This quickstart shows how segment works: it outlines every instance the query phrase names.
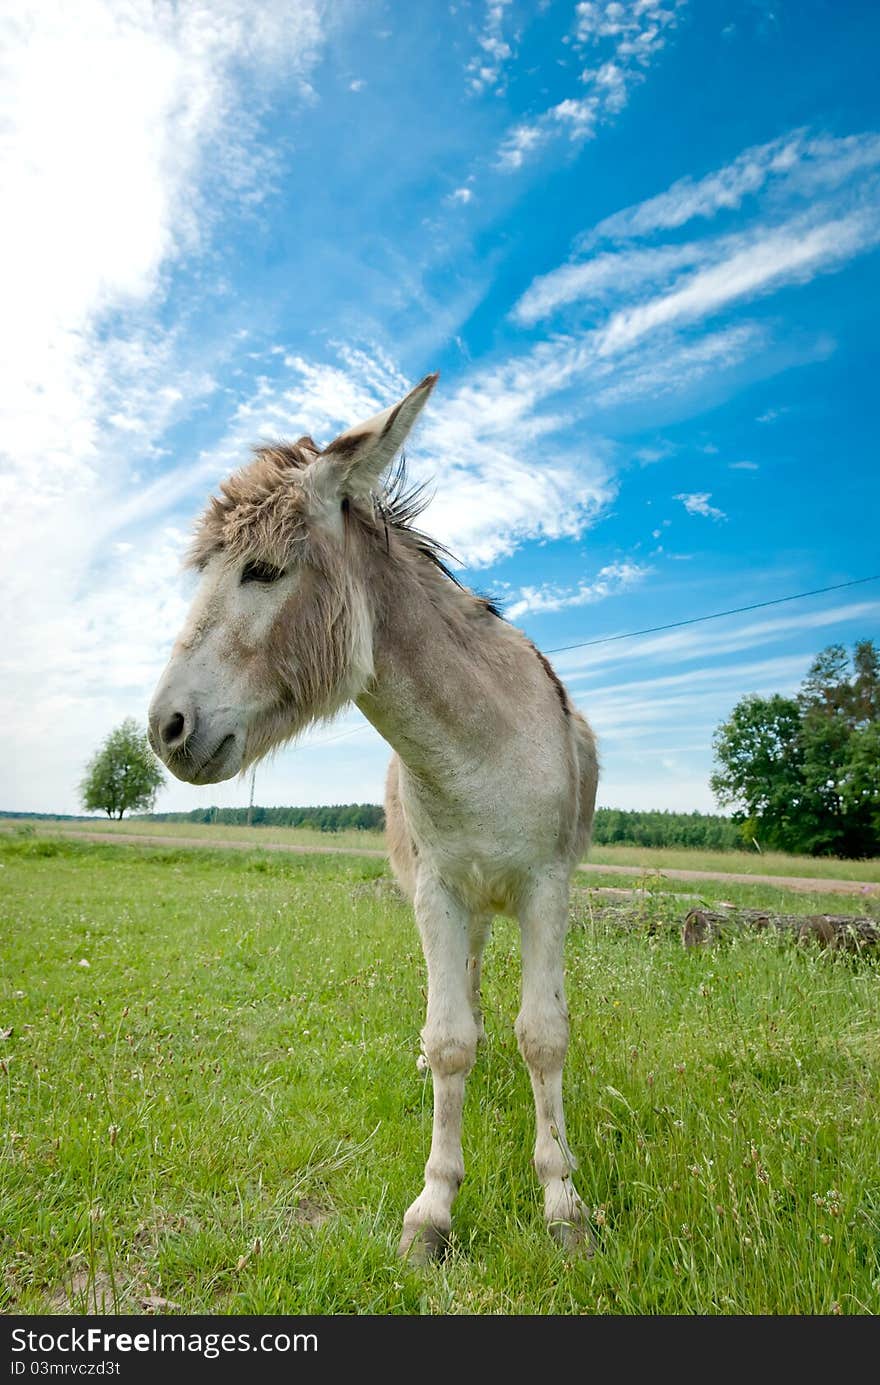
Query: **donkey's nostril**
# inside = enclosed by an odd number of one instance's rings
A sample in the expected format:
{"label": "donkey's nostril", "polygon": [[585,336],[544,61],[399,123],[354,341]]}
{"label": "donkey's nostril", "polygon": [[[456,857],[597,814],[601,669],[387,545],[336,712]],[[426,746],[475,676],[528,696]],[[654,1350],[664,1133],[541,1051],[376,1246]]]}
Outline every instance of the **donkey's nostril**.
{"label": "donkey's nostril", "polygon": [[163,746],[170,749],[183,738],[186,722],[183,714],[175,711],[160,727],[160,738]]}

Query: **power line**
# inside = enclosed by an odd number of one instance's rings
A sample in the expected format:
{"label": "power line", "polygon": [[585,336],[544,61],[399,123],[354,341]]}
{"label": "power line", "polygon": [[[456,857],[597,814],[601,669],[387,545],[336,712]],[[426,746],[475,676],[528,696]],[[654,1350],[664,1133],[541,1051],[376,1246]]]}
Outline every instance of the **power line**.
{"label": "power line", "polygon": [[362,731],[371,724],[365,720],[363,724],[332,734],[321,740],[304,743],[299,747],[308,749],[321,747],[335,741],[343,739]]}
{"label": "power line", "polygon": [[871,576],[784,597],[674,622],[658,626],[581,642],[546,650],[547,655],[582,648],[594,646],[683,627],[736,614],[744,613],[839,590],[874,581],[880,580],[880,574]]}

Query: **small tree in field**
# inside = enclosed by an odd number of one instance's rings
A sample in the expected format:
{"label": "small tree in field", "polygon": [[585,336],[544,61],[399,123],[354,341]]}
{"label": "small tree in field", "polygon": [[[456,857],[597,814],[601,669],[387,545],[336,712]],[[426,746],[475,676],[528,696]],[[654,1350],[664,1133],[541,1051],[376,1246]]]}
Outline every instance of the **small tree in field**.
{"label": "small tree in field", "polygon": [[110,817],[121,819],[126,810],[151,808],[157,791],[164,782],[164,777],[147,739],[133,718],[128,718],[108,736],[104,744],[89,763],[80,791],[83,805],[87,811],[103,811]]}

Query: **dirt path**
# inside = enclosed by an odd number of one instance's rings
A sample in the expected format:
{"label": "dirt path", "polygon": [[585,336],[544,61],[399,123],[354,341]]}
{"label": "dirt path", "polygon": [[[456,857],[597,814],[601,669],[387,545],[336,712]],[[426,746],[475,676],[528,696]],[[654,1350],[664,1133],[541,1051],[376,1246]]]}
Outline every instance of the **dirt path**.
{"label": "dirt path", "polygon": [[814,892],[871,895],[880,894],[880,883],[851,880],[829,879],[818,877],[802,877],[665,868],[659,870],[613,865],[582,864],[578,869],[582,871],[627,875],[640,874],[659,874],[666,878],[685,881],[707,880],[743,884],[771,885],[806,893]]}
{"label": "dirt path", "polygon": [[[740,884],[768,885],[805,893],[817,892],[856,895],[880,895],[880,882],[755,874],[666,868],[661,870],[621,865],[604,865],[585,863],[578,868],[581,872],[635,877],[659,874],[668,879],[687,881],[707,880]],[[98,842],[121,844],[132,843],[167,847],[278,851],[299,854],[350,854],[384,858],[388,853],[376,848],[266,843],[226,840],[214,842],[201,838],[143,834],[53,829],[52,834]],[[8,833],[14,829],[2,829]]]}

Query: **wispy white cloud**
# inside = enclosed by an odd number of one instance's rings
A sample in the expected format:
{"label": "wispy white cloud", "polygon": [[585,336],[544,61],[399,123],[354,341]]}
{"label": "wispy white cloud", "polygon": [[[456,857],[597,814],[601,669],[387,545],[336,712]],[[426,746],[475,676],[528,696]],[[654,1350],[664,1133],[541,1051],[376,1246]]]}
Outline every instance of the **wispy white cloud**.
{"label": "wispy white cloud", "polygon": [[[689,342],[658,333],[656,339],[614,356],[599,357],[592,337],[554,339],[488,366],[470,368],[465,382],[451,388],[442,379],[409,452],[414,478],[428,482],[435,494],[423,522],[469,566],[485,566],[513,553],[531,539],[578,538],[605,511],[617,492],[611,457],[600,441],[578,435],[572,424],[592,410],[606,410],[647,397],[655,400],[736,367],[753,355],[764,342],[764,330],[748,322]],[[287,356],[282,381],[265,379],[237,411],[231,433],[199,462],[201,477],[212,482],[256,436],[293,435],[308,430],[320,441],[399,398],[412,383],[396,364],[374,346],[360,351],[340,344],[334,361]],[[531,609],[560,595],[536,587],[531,595]],[[189,467],[180,476],[180,486],[192,488],[193,473]],[[565,593],[579,601],[590,599],[586,588]],[[164,480],[165,494],[174,493],[174,474]]]}
{"label": "wispy white cloud", "polygon": [[663,44],[663,31],[676,22],[676,11],[681,8],[679,0],[610,0],[580,0],[575,9],[575,39],[580,44],[595,44],[605,39],[612,39],[619,45],[625,45],[624,55],[646,64],[650,61],[652,51]]}
{"label": "wispy white cloud", "polygon": [[[106,518],[116,495],[125,492],[129,469],[155,457],[156,440],[170,423],[215,388],[209,372],[180,357],[176,332],[161,326],[157,315],[171,267],[208,248],[217,207],[258,198],[270,181],[271,157],[254,146],[256,107],[238,99],[250,74],[256,87],[285,79],[302,87],[319,51],[321,33],[317,10],[308,0],[293,12],[279,0],[262,7],[258,23],[244,0],[219,0],[208,21],[200,9],[159,7],[137,0],[123,9],[101,0],[85,0],[73,13],[45,0],[6,12],[0,23],[6,57],[2,104],[2,177],[7,199],[17,211],[0,222],[0,363],[5,385],[0,413],[0,450],[6,463],[0,520],[8,547],[37,535],[57,553],[51,530],[58,524],[61,549],[70,549],[71,512],[79,503]],[[95,527],[85,525],[81,548]]]}
{"label": "wispy white cloud", "polygon": [[700,320],[738,301],[773,290],[786,283],[802,283],[823,272],[831,271],[880,243],[880,206],[824,221],[811,227],[799,223],[749,238],[749,242],[720,263],[699,272],[677,284],[671,290],[648,301],[614,313],[603,330],[598,350],[604,354],[629,346],[659,326]]}
{"label": "wispy white cloud", "polygon": [[[720,389],[739,372],[770,371],[825,357],[836,347],[829,335],[792,335],[780,342],[769,320],[734,323],[709,331],[711,320],[758,298],[839,270],[880,243],[880,138],[866,135],[840,140],[812,139],[798,133],[748,152],[704,182],[676,184],[669,192],[611,218],[579,242],[581,255],[602,235],[644,235],[738,204],[749,188],[755,193],[756,218],[743,229],[681,243],[619,246],[600,250],[534,278],[510,314],[517,323],[530,328],[560,310],[576,306],[589,325],[554,337],[531,355],[547,374],[555,367],[558,390],[579,381],[583,412],[615,410],[638,399],[673,397],[700,388]],[[804,189],[822,186],[827,198],[804,205]],[[779,411],[769,410],[761,419],[769,422]],[[772,201],[767,188],[774,178]]]}
{"label": "wispy white cloud", "polygon": [[543,584],[539,586],[525,586],[520,589],[520,598],[506,610],[506,615],[513,621],[526,614],[539,614],[592,604],[629,589],[641,582],[651,572],[649,567],[631,562],[624,561],[603,566],[592,581],[582,581],[574,587],[565,587],[552,584]]}
{"label": "wispy white cloud", "polygon": [[482,29],[477,39],[478,53],[468,61],[466,70],[469,89],[477,95],[487,89],[503,89],[506,66],[513,57],[514,51],[511,43],[505,35],[506,22],[509,17],[511,0],[487,0]]}
{"label": "wispy white cloud", "polygon": [[757,471],[759,468],[758,464],[754,462],[746,460],[739,461],[729,464],[730,469],[750,471]]}
{"label": "wispy white cloud", "polygon": [[118,529],[129,528],[177,511],[184,501],[199,505],[206,489],[215,486],[246,457],[251,444],[312,433],[322,446],[351,423],[371,416],[408,391],[412,383],[374,342],[365,348],[334,343],[336,362],[314,361],[273,347],[272,354],[282,356],[285,373],[281,381],[260,375],[253,390],[235,408],[227,431],[193,461],[189,456],[177,466],[166,467],[153,483],[139,485],[128,499],[117,502],[112,520]]}
{"label": "wispy white cloud", "polygon": [[[770,335],[760,323],[746,322],[689,339],[667,330],[648,340],[635,342],[625,350],[622,342],[619,356],[607,351],[603,356],[593,355],[590,373],[594,383],[590,401],[598,408],[611,409],[646,399],[661,401],[719,380],[767,351]],[[808,360],[827,353],[827,344],[821,341],[805,347],[799,359]]]}
{"label": "wispy white cloud", "polygon": [[581,56],[588,52],[599,59],[597,65],[584,66],[578,77],[579,90],[528,119],[520,121],[506,134],[498,152],[496,167],[508,173],[521,168],[529,156],[561,133],[577,144],[594,136],[601,124],[615,118],[626,106],[632,86],[643,81],[650,65],[658,57],[677,21],[683,0],[606,0],[576,4],[574,28],[567,40]]}
{"label": "wispy white cloud", "polygon": [[709,504],[711,493],[682,493],[673,497],[682,502],[687,513],[693,515],[697,515],[718,520],[725,517],[724,512]]}
{"label": "wispy white cloud", "polygon": [[694,678],[677,680],[635,680],[614,689],[598,686],[576,699],[597,731],[602,743],[612,744],[621,739],[631,742],[643,736],[656,735],[659,728],[679,727],[686,718],[689,725],[717,725],[740,697],[752,694],[764,696],[780,691],[787,693],[794,690],[805,674],[809,663],[809,655],[788,659],[775,659],[745,667],[734,664],[712,671],[713,677],[701,679],[695,670]]}
{"label": "wispy white cloud", "polygon": [[[772,226],[763,225],[738,233],[691,243],[603,251],[584,261],[567,264],[534,279],[513,309],[512,317],[527,326],[575,303],[604,304],[635,298],[635,304],[617,309],[605,326],[600,349],[615,349],[625,340],[628,344],[663,323],[696,321],[739,301],[773,291],[787,283],[804,283],[821,273],[833,271],[876,245],[880,239],[880,207],[871,204],[837,216],[827,205]],[[654,289],[664,290],[646,299],[645,292]]]}
{"label": "wispy white cloud", "polygon": [[[664,325],[647,337],[610,343],[605,329],[544,341],[489,366],[470,367],[466,381],[452,390],[442,381],[410,453],[415,478],[430,482],[436,492],[424,522],[468,565],[484,566],[512,553],[529,540],[580,536],[605,510],[617,492],[609,455],[602,447],[571,430],[578,418],[649,398],[654,401],[741,367],[766,345],[766,330],[756,323],[743,323],[695,338],[677,337]],[[320,441],[400,397],[411,383],[399,366],[374,346],[359,351],[341,343],[335,360],[311,359],[300,353],[286,355],[284,377],[260,380],[254,393],[239,406],[229,434],[193,467],[170,473],[135,502],[142,508],[190,493],[196,484],[213,484],[255,437],[310,432]]]}
{"label": "wispy white cloud", "polygon": [[210,346],[188,352],[182,329],[161,321],[170,275],[210,251],[220,213],[256,204],[272,184],[273,158],[257,141],[262,99],[284,82],[293,99],[310,100],[308,80],[322,46],[318,3],[271,0],[256,13],[244,0],[218,0],[209,12],[202,7],[83,0],[73,9],[38,0],[26,7],[6,8],[0,21],[5,73],[0,103],[0,174],[11,213],[0,220],[0,371],[5,379],[0,412],[0,544],[5,556],[3,649],[4,689],[29,715],[4,715],[0,757],[13,788],[30,806],[43,779],[75,784],[82,761],[114,718],[143,707],[163,654],[161,643],[180,622],[174,541],[157,529],[148,535],[116,533],[129,507],[136,516],[144,478],[160,470],[165,430],[215,392]]}
{"label": "wispy white cloud", "polygon": [[658,693],[711,689],[727,685],[735,687],[744,694],[759,691],[768,685],[786,684],[802,675],[807,655],[784,655],[757,661],[737,661],[711,667],[693,669],[686,672],[645,678],[629,678],[624,682],[599,683],[588,696],[605,699],[632,698],[640,702]]}
{"label": "wispy white cloud", "polygon": [[577,302],[604,304],[642,290],[647,286],[668,283],[676,271],[705,263],[706,247],[699,243],[632,250],[626,253],[606,252],[580,262],[567,264],[535,278],[514,307],[511,316],[524,325],[531,325],[555,312],[558,308]]}
{"label": "wispy white cloud", "polygon": [[593,86],[594,92],[592,99],[596,106],[609,114],[617,114],[625,107],[628,95],[628,74],[624,66],[610,60],[593,71],[588,70],[581,74],[581,81]]}
{"label": "wispy white cloud", "polygon": [[644,466],[652,465],[668,457],[675,449],[671,444],[661,443],[656,445],[637,448],[632,455]]}
{"label": "wispy white cloud", "polygon": [[627,103],[631,86],[644,80],[645,72],[659,55],[676,24],[685,0],[668,0],[667,4],[656,0],[632,0],[622,3],[611,0],[611,3],[581,3],[576,6],[575,45],[581,49],[601,49],[607,56],[597,66],[584,68],[579,79],[589,89],[598,114],[609,116],[619,113]]}
{"label": "wispy white cloud", "polygon": [[[102,0],[85,0],[73,11],[44,0],[7,10],[0,24],[6,58],[2,103],[2,178],[8,205],[16,208],[0,222],[0,291],[4,307],[0,332],[0,365],[5,381],[0,441],[13,466],[31,474],[34,458],[63,461],[69,477],[88,481],[95,464],[99,425],[120,411],[118,396],[138,379],[141,362],[131,359],[134,349],[155,363],[157,324],[133,321],[131,313],[161,296],[166,268],[210,238],[212,205],[203,198],[208,184],[213,199],[259,197],[271,171],[266,155],[253,147],[254,115],[236,100],[241,71],[303,80],[316,58],[321,30],[314,5],[264,5],[257,24],[244,0],[220,0],[208,20],[200,9],[157,7],[145,0],[120,8]],[[121,332],[107,336],[107,318],[118,312],[128,315]]]}
{"label": "wispy white cloud", "polygon": [[[866,601],[833,606],[820,610],[798,612],[739,623],[733,618],[723,626],[717,623],[694,625],[671,631],[553,655],[554,666],[571,682],[601,676],[600,670],[610,664],[623,664],[635,667],[650,662],[700,662],[704,666],[708,660],[796,637],[804,633],[829,627],[861,626],[880,617],[880,601]],[[609,636],[620,632],[609,631]]]}
{"label": "wispy white cloud", "polygon": [[799,200],[830,192],[880,167],[880,135],[872,132],[838,138],[811,135],[804,131],[795,131],[765,144],[748,148],[728,165],[699,179],[685,177],[672,184],[665,192],[612,214],[581,239],[582,251],[599,241],[644,238],[657,232],[676,229],[693,220],[710,220],[722,212],[739,209],[746,200],[768,189],[784,201]]}
{"label": "wispy white cloud", "polygon": [[540,121],[535,123],[521,122],[512,128],[505,137],[498,151],[496,167],[503,171],[512,171],[521,167],[527,156],[543,143],[546,135],[544,124]]}
{"label": "wispy white cloud", "polygon": [[572,140],[579,141],[589,137],[593,134],[596,121],[596,103],[594,99],[587,97],[578,99],[566,98],[552,107],[546,114],[546,119],[550,126],[554,123],[564,129]]}
{"label": "wispy white cloud", "polygon": [[[634,394],[645,396],[655,379],[657,396],[682,389],[682,380],[708,379],[750,358],[751,364],[783,353],[785,364],[826,357],[835,345],[829,337],[789,338],[784,345],[774,345],[769,324],[743,323],[706,334],[708,320],[750,301],[839,270],[880,244],[880,136],[869,133],[834,140],[799,131],[746,151],[732,163],[701,180],[683,179],[662,194],[607,218],[578,241],[578,259],[534,278],[510,314],[517,323],[530,327],[566,308],[589,314],[589,326],[571,338],[571,357],[590,358],[591,397],[601,407],[615,407]],[[682,243],[638,245],[630,242],[738,207],[750,196],[753,219],[743,228]],[[676,383],[667,367],[672,358],[692,357],[697,375],[684,370]],[[624,242],[611,249],[596,248],[601,240]],[[770,423],[781,411],[771,408],[760,419]]]}
{"label": "wispy white cloud", "polygon": [[[659,335],[651,347],[602,359],[589,338],[555,339],[489,366],[471,367],[464,382],[450,389],[443,380],[408,452],[414,479],[427,482],[435,494],[423,521],[466,565],[484,566],[510,555],[530,540],[578,538],[607,508],[617,492],[611,458],[600,442],[579,435],[571,426],[585,413],[680,390],[684,379],[692,389],[706,375],[730,369],[753,353],[763,334],[754,325],[746,324],[690,342],[671,341]],[[288,354],[282,378],[264,378],[237,410],[230,431],[197,462],[168,472],[134,502],[139,517],[212,485],[241,458],[254,438],[312,433],[319,442],[327,442],[338,430],[378,411],[405,393],[413,382],[375,345],[360,350],[338,343],[333,361]],[[559,597],[534,589],[530,602]],[[590,599],[576,588],[567,594],[579,601]]]}

